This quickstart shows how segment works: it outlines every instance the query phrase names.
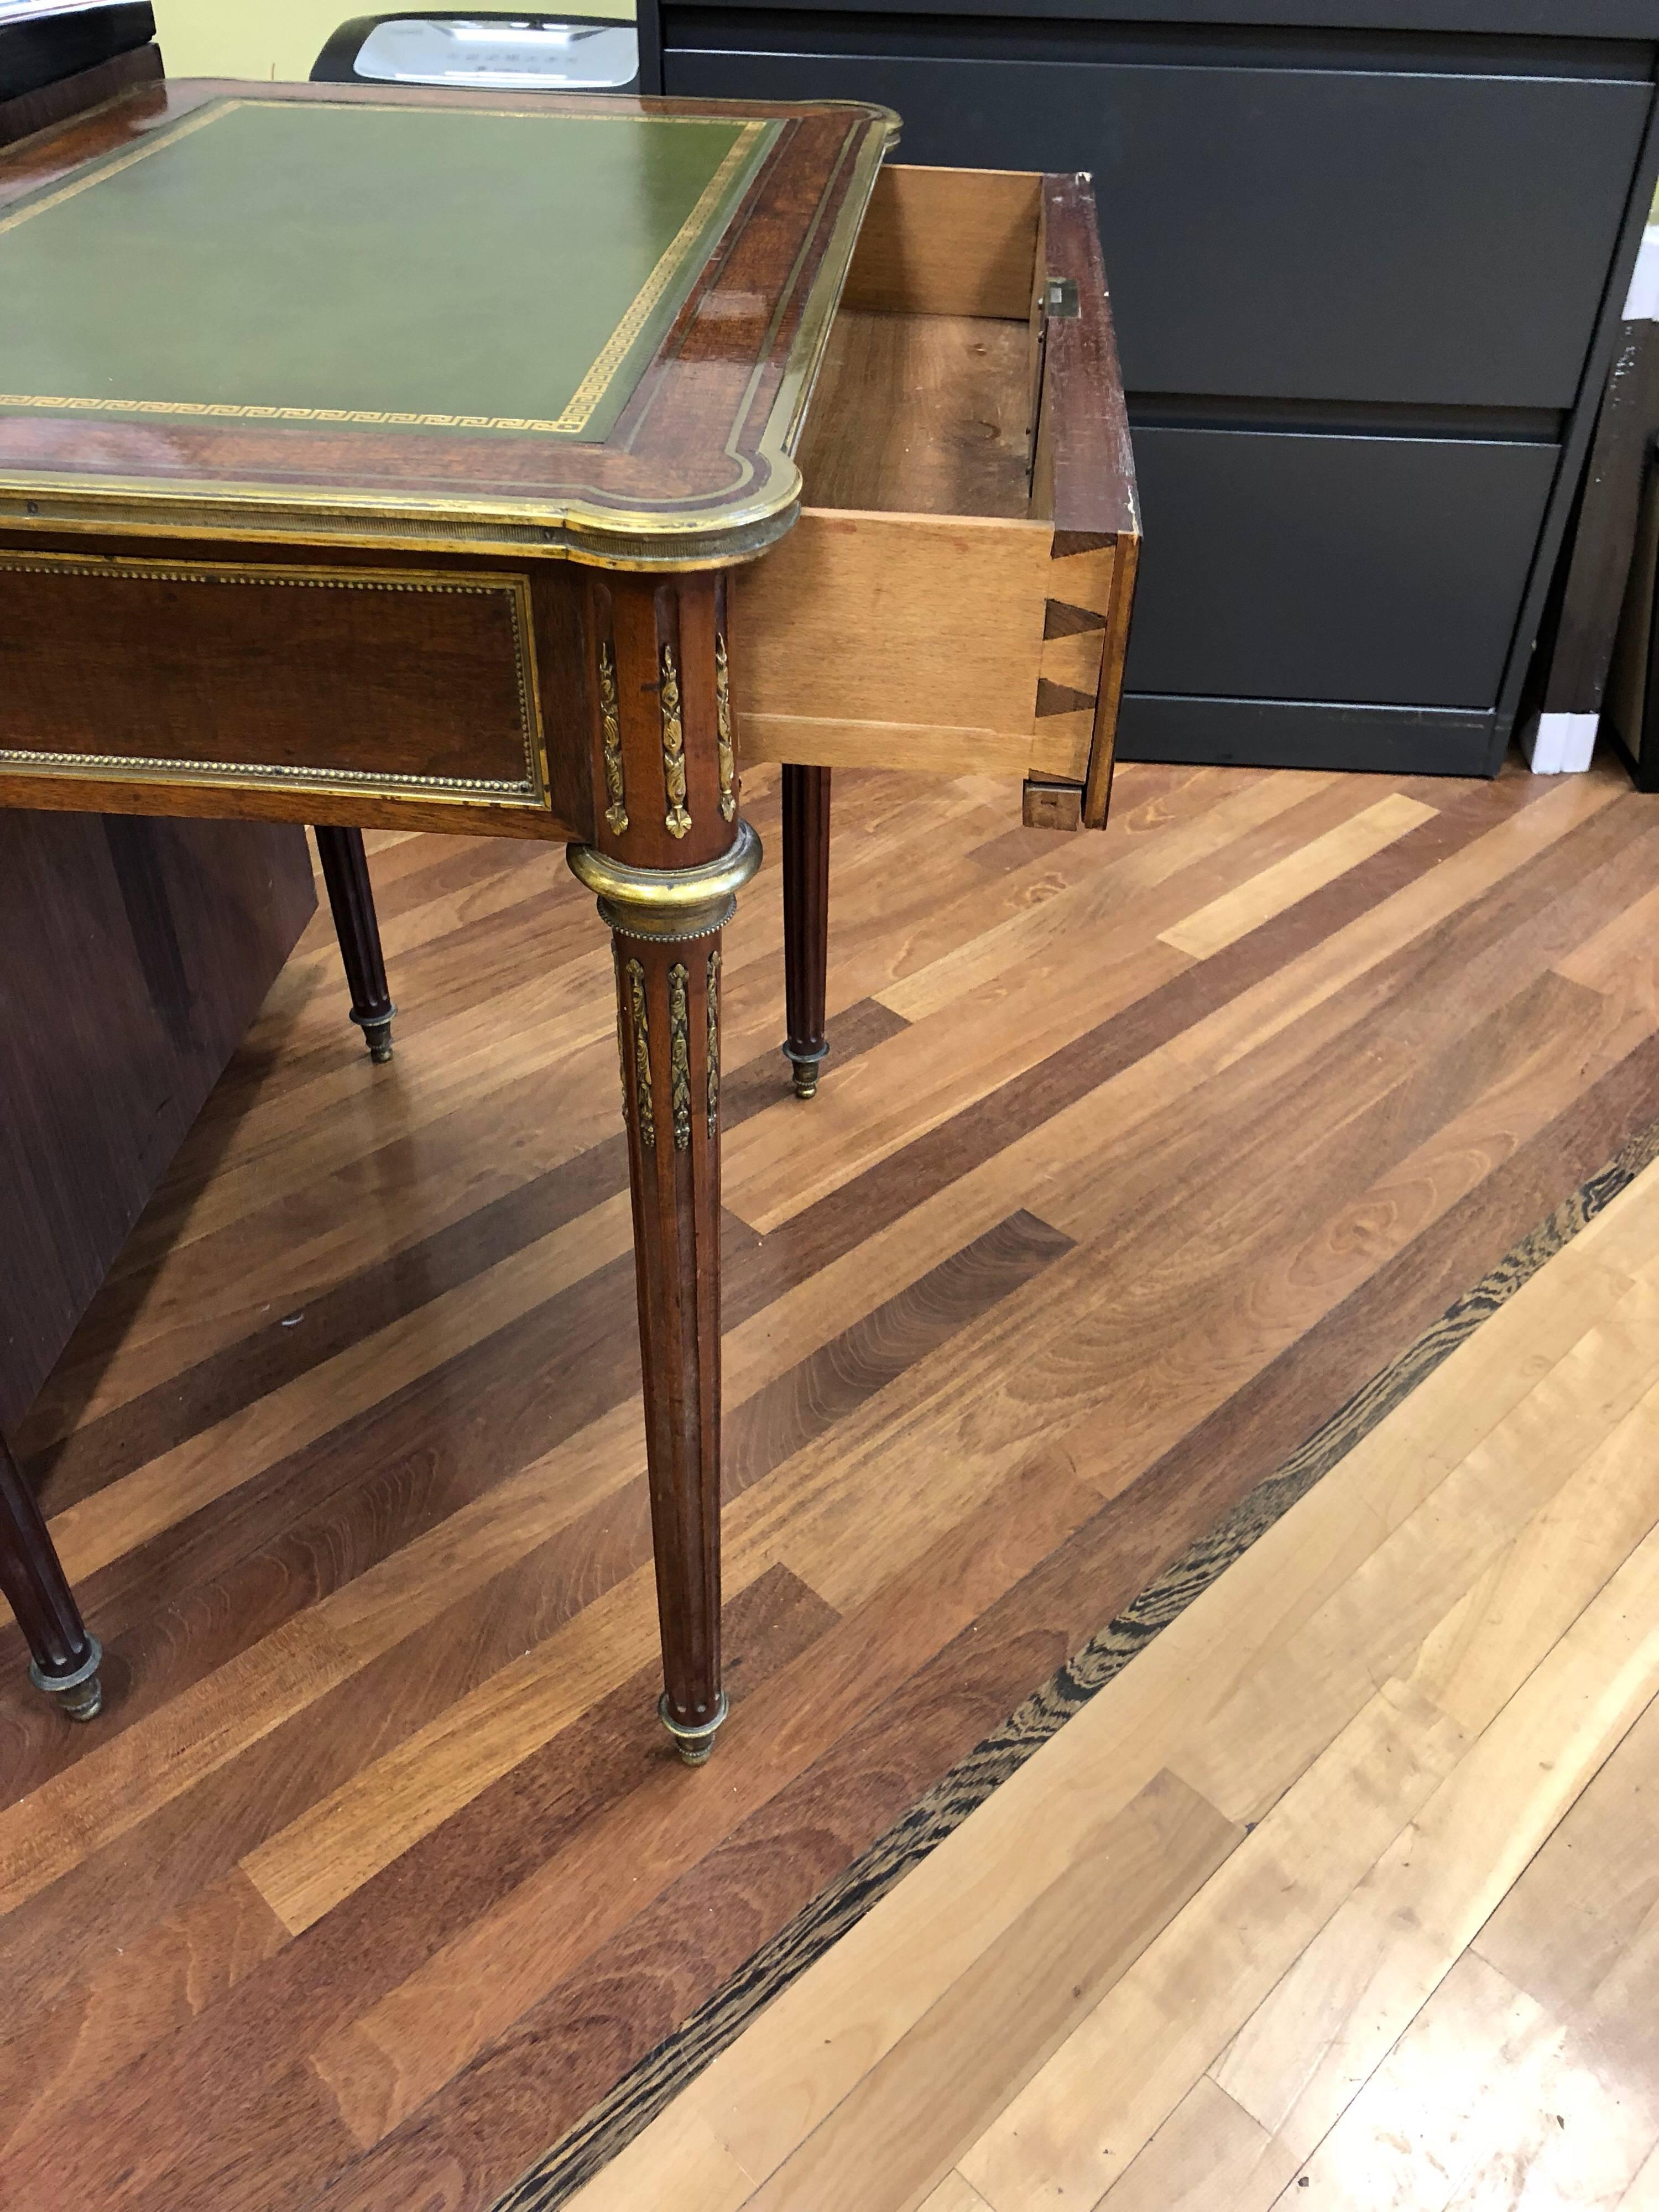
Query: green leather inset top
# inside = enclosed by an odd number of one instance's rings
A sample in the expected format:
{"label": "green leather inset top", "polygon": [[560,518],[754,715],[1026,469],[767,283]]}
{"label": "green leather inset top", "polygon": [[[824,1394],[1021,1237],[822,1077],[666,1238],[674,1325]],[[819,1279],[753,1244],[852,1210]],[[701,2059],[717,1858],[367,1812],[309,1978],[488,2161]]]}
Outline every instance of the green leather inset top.
{"label": "green leather inset top", "polygon": [[0,214],[0,405],[102,415],[271,419],[604,438],[779,126],[717,118],[460,109],[224,100]]}

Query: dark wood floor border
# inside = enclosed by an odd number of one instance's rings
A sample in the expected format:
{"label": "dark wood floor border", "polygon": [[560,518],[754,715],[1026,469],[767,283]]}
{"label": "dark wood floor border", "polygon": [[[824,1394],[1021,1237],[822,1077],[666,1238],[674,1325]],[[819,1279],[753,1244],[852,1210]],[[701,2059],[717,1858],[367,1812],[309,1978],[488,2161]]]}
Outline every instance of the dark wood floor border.
{"label": "dark wood floor border", "polygon": [[1425,1381],[1659,1157],[1659,1120],[1653,1121],[1559,1206],[1407,1347],[1360,1388],[1281,1465],[1151,1582],[1142,1592],[766,1943],[494,2203],[490,2212],[555,2212],[626,2146],[778,1996],[949,1835]]}

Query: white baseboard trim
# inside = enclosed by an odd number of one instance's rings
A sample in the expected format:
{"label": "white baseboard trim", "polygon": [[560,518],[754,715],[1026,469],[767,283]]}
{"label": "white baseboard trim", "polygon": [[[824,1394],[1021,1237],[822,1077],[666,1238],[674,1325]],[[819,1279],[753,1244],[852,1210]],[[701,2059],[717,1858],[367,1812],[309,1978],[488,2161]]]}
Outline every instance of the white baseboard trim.
{"label": "white baseboard trim", "polygon": [[1659,320],[1659,226],[1650,225],[1645,229],[1628,290],[1623,317],[1624,321]]}
{"label": "white baseboard trim", "polygon": [[1541,713],[1522,741],[1533,773],[1545,775],[1585,772],[1591,765],[1600,719],[1599,713]]}

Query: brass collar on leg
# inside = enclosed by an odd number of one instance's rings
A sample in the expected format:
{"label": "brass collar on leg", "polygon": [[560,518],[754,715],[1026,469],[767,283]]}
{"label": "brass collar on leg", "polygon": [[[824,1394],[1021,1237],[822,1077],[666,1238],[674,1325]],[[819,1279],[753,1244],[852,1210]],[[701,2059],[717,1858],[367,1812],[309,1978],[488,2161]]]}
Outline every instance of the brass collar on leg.
{"label": "brass collar on leg", "polygon": [[735,911],[737,892],[752,878],[762,862],[760,838],[746,821],[740,821],[732,847],[714,860],[684,869],[666,870],[636,867],[614,859],[587,845],[568,846],[567,862],[580,881],[596,894],[601,919],[619,933],[639,939],[676,939],[704,936],[724,927]]}
{"label": "brass collar on leg", "polygon": [[663,1726],[674,1741],[683,1763],[696,1767],[708,1762],[716,1734],[727,1718],[729,1707],[724,1690],[718,1692],[718,1702],[712,1718],[705,1723],[690,1726],[673,1718],[665,1690],[659,1701],[659,1715]]}

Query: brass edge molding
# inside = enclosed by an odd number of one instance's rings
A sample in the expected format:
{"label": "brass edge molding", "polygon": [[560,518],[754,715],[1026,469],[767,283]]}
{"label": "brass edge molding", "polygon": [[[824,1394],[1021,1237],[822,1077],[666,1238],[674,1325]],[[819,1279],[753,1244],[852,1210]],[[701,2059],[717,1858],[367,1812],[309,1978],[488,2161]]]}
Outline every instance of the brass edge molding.
{"label": "brass edge molding", "polygon": [[738,803],[737,785],[727,650],[723,633],[717,630],[715,636],[715,684],[717,724],[717,747],[720,814],[728,823],[736,817]]}
{"label": "brass edge molding", "polygon": [[586,845],[571,844],[565,848],[570,871],[597,896],[601,917],[621,935],[666,940],[705,936],[722,928],[735,910],[736,895],[756,874],[762,860],[761,841],[750,824],[740,819],[733,845],[714,860],[679,871],[635,867]]}
{"label": "brass edge molding", "polygon": [[740,495],[689,495],[679,512],[605,504],[579,491],[552,493],[539,501],[424,495],[358,487],[348,493],[198,479],[163,490],[147,479],[0,467],[0,525],[145,534],[168,532],[233,538],[481,552],[534,550],[603,568],[685,573],[756,559],[789,532],[798,516],[804,487],[793,453],[877,174],[898,137],[898,118],[890,110],[860,102],[813,102],[812,106],[848,107],[870,117],[852,164],[849,183],[790,348]]}
{"label": "brass edge molding", "polygon": [[468,575],[250,563],[199,563],[121,556],[94,558],[0,548],[0,573],[90,578],[106,581],[174,582],[225,586],[264,585],[296,589],[341,589],[448,596],[505,597],[511,624],[525,774],[521,781],[309,764],[244,763],[0,747],[0,777],[14,773],[75,781],[145,782],[207,789],[255,788],[417,799],[441,804],[481,804],[546,811],[550,804],[549,774],[535,658],[530,579],[523,575]]}
{"label": "brass edge molding", "polygon": [[471,555],[531,553],[605,571],[689,573],[754,561],[785,536],[799,518],[801,486],[796,471],[787,497],[761,500],[734,512],[729,528],[708,529],[698,522],[682,531],[674,515],[592,507],[579,497],[517,501],[400,497],[343,504],[337,493],[293,492],[292,506],[198,482],[184,493],[157,492],[138,479],[114,479],[115,492],[88,492],[84,477],[66,474],[9,476],[0,465],[0,527],[101,536],[212,538],[227,543],[323,548],[339,544],[377,551],[405,550]]}
{"label": "brass edge molding", "polygon": [[681,699],[672,647],[665,643],[661,649],[659,698],[665,787],[667,804],[664,823],[676,839],[686,836],[692,826],[692,819],[685,804],[687,790]]}
{"label": "brass edge molding", "polygon": [[623,966],[628,989],[636,1117],[641,1142],[647,1148],[655,1150],[655,1138],[652,1075],[650,1060],[648,1013],[644,969],[638,958],[629,958]]}
{"label": "brass edge molding", "polygon": [[707,1062],[706,1123],[708,1135],[712,1141],[718,1134],[720,1083],[720,1048],[719,986],[721,961],[720,946],[711,948],[708,956],[706,985],[706,1030]]}
{"label": "brass edge molding", "polygon": [[602,730],[603,762],[608,802],[605,818],[613,835],[620,836],[629,830],[629,819],[626,808],[625,784],[614,659],[610,640],[606,638],[600,646],[598,677]]}
{"label": "brass edge molding", "polygon": [[691,1091],[690,1055],[689,972],[684,962],[677,962],[669,969],[671,1107],[675,1149],[683,1152],[690,1149]]}

